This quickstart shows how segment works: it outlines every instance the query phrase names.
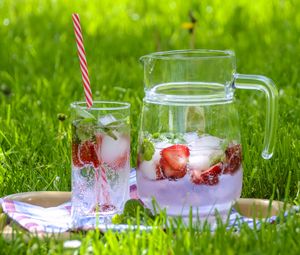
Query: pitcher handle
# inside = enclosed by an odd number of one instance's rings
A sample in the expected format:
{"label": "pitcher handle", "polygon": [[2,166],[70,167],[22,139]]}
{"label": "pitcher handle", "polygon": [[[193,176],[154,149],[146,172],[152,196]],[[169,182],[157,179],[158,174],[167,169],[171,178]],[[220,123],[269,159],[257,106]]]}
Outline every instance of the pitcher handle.
{"label": "pitcher handle", "polygon": [[235,74],[234,87],[240,89],[257,90],[262,91],[265,93],[267,101],[266,110],[265,132],[264,139],[264,148],[262,154],[261,154],[264,159],[269,159],[272,157],[275,145],[275,139],[276,139],[275,135],[277,130],[278,118],[278,91],[273,81],[267,77],[259,75],[255,75]]}

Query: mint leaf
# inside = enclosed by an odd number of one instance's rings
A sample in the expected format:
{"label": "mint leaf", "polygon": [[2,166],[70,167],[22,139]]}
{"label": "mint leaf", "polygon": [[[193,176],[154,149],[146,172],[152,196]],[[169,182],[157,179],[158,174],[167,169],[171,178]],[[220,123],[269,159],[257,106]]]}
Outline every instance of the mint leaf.
{"label": "mint leaf", "polygon": [[158,139],[160,137],[160,133],[156,132],[157,133],[152,134],[152,138],[154,139]]}
{"label": "mint leaf", "polygon": [[173,138],[172,143],[186,143],[186,142],[182,134],[180,133],[178,133],[174,135],[174,140]]}
{"label": "mint leaf", "polygon": [[87,111],[79,107],[74,109],[76,109],[76,111],[77,115],[85,119],[92,119],[96,120],[96,117]]}
{"label": "mint leaf", "polygon": [[225,156],[224,157],[224,152],[218,152],[214,154],[213,153],[212,158],[211,156],[209,163],[210,161],[210,166],[211,166],[223,161]]}
{"label": "mint leaf", "polygon": [[117,136],[114,133],[114,132],[116,129],[116,127],[120,126],[121,121],[120,120],[116,120],[114,116],[110,114],[103,116],[98,120],[98,125],[103,132],[104,132],[115,140],[117,140]]}
{"label": "mint leaf", "polygon": [[84,124],[86,123],[89,124],[87,123],[96,124],[96,119],[94,118],[85,118],[80,120],[80,124]]}
{"label": "mint leaf", "polygon": [[119,120],[117,120],[115,121],[111,122],[105,126],[109,127],[118,126],[122,123],[120,120]]}
{"label": "mint leaf", "polygon": [[76,125],[73,121],[71,128],[72,126],[72,142],[76,144],[80,144],[81,141],[78,136],[76,130]]}
{"label": "mint leaf", "polygon": [[90,140],[93,139],[95,130],[93,125],[89,123],[78,123],[76,126],[76,133],[77,137],[81,140],[80,141]]}
{"label": "mint leaf", "polygon": [[197,131],[197,135],[200,137],[204,135],[205,133],[202,129],[198,129]]}
{"label": "mint leaf", "polygon": [[133,199],[128,200],[125,204],[123,214],[128,217],[136,217],[137,209],[139,207],[143,210],[144,208],[142,204],[139,200]]}
{"label": "mint leaf", "polygon": [[117,140],[117,136],[115,135],[113,131],[117,129],[114,127],[120,125],[120,121],[115,120],[116,119],[112,116],[108,115],[106,116],[111,118],[110,119],[114,120],[106,124],[102,123],[101,124],[101,119],[97,120],[97,118],[93,115],[87,111],[81,108],[76,108],[76,114],[82,118],[77,121],[76,130],[77,137],[81,140],[81,141],[86,140],[93,138],[95,130],[95,128],[99,129],[100,132],[104,132],[115,140]]}
{"label": "mint leaf", "polygon": [[102,130],[108,135],[114,139],[115,140],[117,140],[117,136],[115,135],[113,131],[116,130],[108,127],[104,127]]}
{"label": "mint leaf", "polygon": [[155,151],[155,149],[153,143],[147,139],[144,139],[141,146],[141,150],[142,156],[144,160],[149,161],[151,160]]}
{"label": "mint leaf", "polygon": [[228,147],[230,143],[228,139],[225,139],[221,145],[221,149],[225,152],[225,151]]}
{"label": "mint leaf", "polygon": [[[151,213],[150,209],[144,207],[140,200],[133,199],[129,199],[125,204],[124,209],[122,214],[118,214],[113,217],[112,222],[114,224],[126,224],[129,220],[133,222],[134,224],[138,215],[141,221],[142,222],[146,222],[147,219],[153,219],[154,215]],[[139,211],[139,216],[138,214]]]}
{"label": "mint leaf", "polygon": [[81,141],[88,140],[94,137],[94,126],[96,125],[97,121],[96,117],[87,111],[79,107],[77,107],[76,109],[75,107],[76,115],[80,117],[79,119],[74,121],[73,123],[74,129],[74,134],[76,134],[76,140]]}
{"label": "mint leaf", "polygon": [[172,133],[168,133],[164,134],[165,138],[170,141],[172,141],[175,137],[176,136]]}
{"label": "mint leaf", "polygon": [[126,223],[125,219],[123,214],[117,214],[113,216],[112,221],[113,224],[122,224]]}

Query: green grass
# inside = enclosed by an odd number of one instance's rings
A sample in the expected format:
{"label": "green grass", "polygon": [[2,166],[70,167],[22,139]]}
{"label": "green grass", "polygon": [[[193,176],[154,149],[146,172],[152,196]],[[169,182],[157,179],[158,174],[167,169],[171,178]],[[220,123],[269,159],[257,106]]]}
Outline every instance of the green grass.
{"label": "green grass", "polygon": [[[190,48],[190,34],[180,26],[189,20],[188,13],[191,9],[197,19],[195,48],[234,49],[237,56],[237,65],[239,73],[263,74],[273,79],[277,85],[280,93],[278,140],[274,157],[267,162],[260,157],[264,128],[264,95],[254,92],[236,91],[237,105],[239,109],[244,159],[243,163],[244,169],[243,197],[271,198],[299,202],[298,195],[300,184],[300,57],[300,19],[298,13],[300,2],[296,0],[286,1],[264,0],[253,3],[245,0],[227,1],[216,0],[212,1],[158,1],[154,0],[140,1],[119,0],[111,1],[12,1],[0,1],[0,196],[17,192],[41,190],[70,190],[70,121],[58,121],[57,114],[62,113],[69,116],[69,105],[72,101],[83,100],[83,94],[71,19],[71,12],[80,12],[94,98],[128,101],[132,104],[132,163],[134,167],[140,107],[143,96],[142,69],[138,62],[139,57],[152,51]],[[259,232],[243,228],[240,234],[233,234],[223,229],[212,236],[207,230],[201,233],[182,228],[174,234],[162,232],[144,233],[133,232],[115,235],[109,232],[98,240],[96,233],[91,233],[92,244],[100,251],[129,254],[147,252],[140,250],[149,246],[148,253],[176,254],[180,253],[227,254],[292,253],[299,245],[299,218],[292,216],[286,224],[267,226]],[[0,246],[12,253],[61,253],[62,242],[51,240],[41,243],[34,239],[26,244],[20,236],[8,243],[0,238]],[[290,185],[286,188],[289,172],[291,176]],[[82,242],[88,243],[91,238],[85,237]]]}
{"label": "green grass", "polygon": [[227,230],[224,226],[220,225],[216,231],[212,234],[207,226],[202,229],[184,226],[180,223],[176,224],[165,231],[160,228],[156,228],[149,232],[137,230],[133,230],[123,233],[116,233],[109,231],[103,235],[97,231],[91,231],[84,235],[79,234],[73,235],[72,239],[77,240],[81,240],[81,248],[66,248],[64,243],[58,239],[50,236],[46,237],[42,240],[35,237],[29,237],[25,234],[16,233],[12,241],[7,241],[0,238],[0,243],[3,253],[10,254],[79,254],[119,254],[275,254],[299,254],[300,250],[299,232],[300,216],[291,216],[285,221],[281,221],[277,224],[263,224],[260,229],[251,229],[246,225],[242,225],[240,232],[236,232],[234,228]]}

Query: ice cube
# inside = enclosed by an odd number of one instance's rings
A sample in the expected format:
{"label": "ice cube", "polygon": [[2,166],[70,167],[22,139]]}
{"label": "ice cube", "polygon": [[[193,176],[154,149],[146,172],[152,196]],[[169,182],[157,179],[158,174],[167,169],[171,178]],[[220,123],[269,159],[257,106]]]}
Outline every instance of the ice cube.
{"label": "ice cube", "polygon": [[111,114],[107,114],[107,115],[100,117],[98,121],[100,124],[104,125],[104,126],[116,121],[115,117]]}
{"label": "ice cube", "polygon": [[193,142],[194,141],[198,140],[199,138],[197,133],[195,132],[187,132],[189,133],[185,133],[183,137],[186,142],[187,144],[188,142],[188,144]]}
{"label": "ice cube", "polygon": [[200,153],[191,151],[190,154],[189,161],[189,165],[192,170],[198,170],[200,171],[208,169],[210,166],[210,157],[207,155],[201,155]]}
{"label": "ice cube", "polygon": [[113,163],[118,159],[124,155],[126,153],[127,153],[130,148],[130,138],[117,132],[114,132],[115,135],[117,139],[115,139],[112,137],[108,135],[103,135],[102,142],[102,143],[99,149],[100,149],[100,156],[103,161],[109,164]]}
{"label": "ice cube", "polygon": [[190,150],[189,164],[192,169],[203,170],[205,170],[209,168],[209,167],[222,161],[224,156],[224,152],[221,150],[212,150],[206,149],[208,150],[198,150],[196,151]]}
{"label": "ice cube", "polygon": [[163,141],[155,143],[155,148],[162,149],[172,146],[174,144],[172,144],[167,141]]}
{"label": "ice cube", "polygon": [[199,149],[203,150],[204,148],[207,149],[214,149],[212,150],[220,149],[223,140],[219,138],[212,136],[201,136],[188,143],[188,146],[192,149]]}
{"label": "ice cube", "polygon": [[199,138],[199,141],[198,141],[201,147],[211,147],[220,148],[222,141],[223,140],[219,138],[214,136],[203,136]]}
{"label": "ice cube", "polygon": [[140,163],[139,168],[140,171],[142,171],[143,175],[147,178],[151,180],[156,180],[156,168],[159,163],[160,157],[160,150],[155,150],[155,152],[151,160],[149,161],[144,160]]}

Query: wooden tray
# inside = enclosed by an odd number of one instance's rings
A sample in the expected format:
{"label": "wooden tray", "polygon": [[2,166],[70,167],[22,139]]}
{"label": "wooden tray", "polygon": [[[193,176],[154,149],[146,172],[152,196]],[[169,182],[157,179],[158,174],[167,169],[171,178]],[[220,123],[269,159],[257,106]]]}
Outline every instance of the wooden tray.
{"label": "wooden tray", "polygon": [[[235,203],[234,208],[242,215],[246,217],[253,218],[264,218],[278,215],[280,211],[284,206],[283,202],[278,201],[274,201],[270,204],[270,200],[261,199],[257,199],[241,198]],[[71,196],[70,192],[43,191],[42,191],[40,192],[29,192],[14,194],[7,196],[8,199],[20,201],[35,205],[41,206],[46,208],[49,207],[54,207],[59,205],[70,200]],[[0,215],[0,230],[5,237],[11,237],[12,233],[12,228],[10,224],[5,224],[5,216],[2,212]],[[69,237],[71,233],[62,233],[64,234],[54,235],[64,239]]]}

